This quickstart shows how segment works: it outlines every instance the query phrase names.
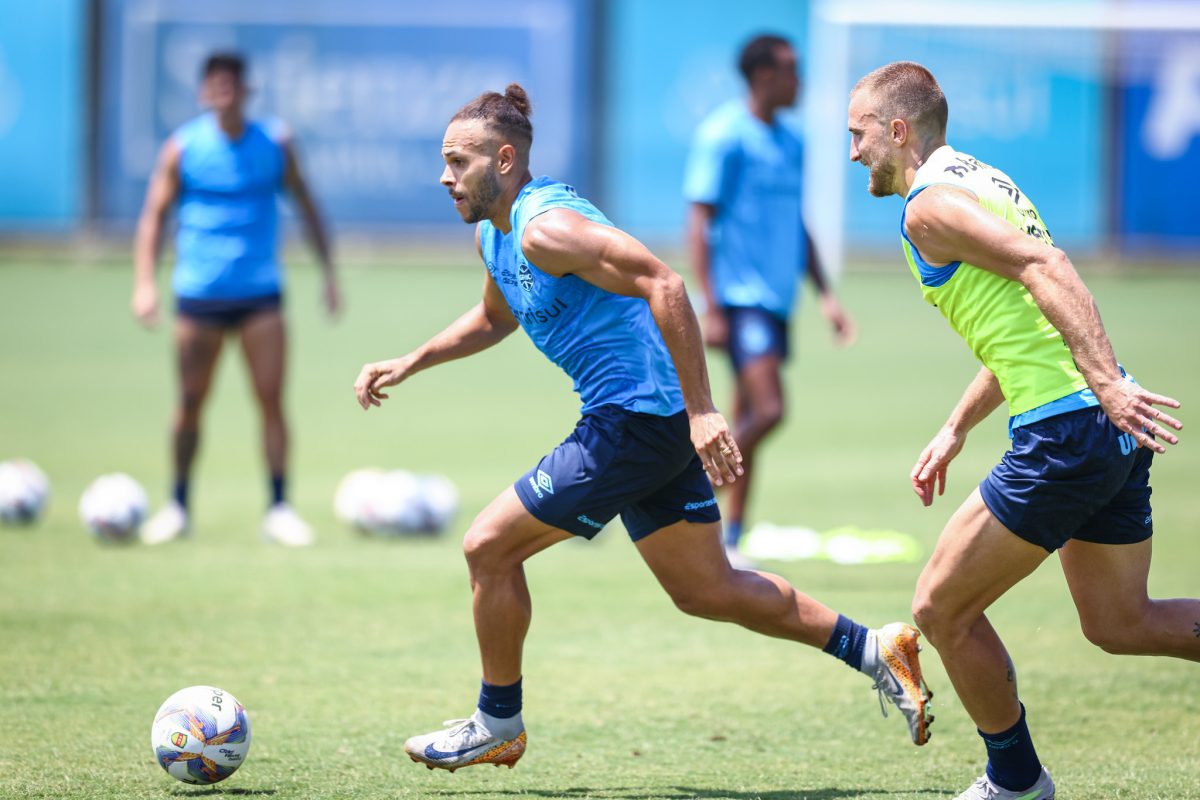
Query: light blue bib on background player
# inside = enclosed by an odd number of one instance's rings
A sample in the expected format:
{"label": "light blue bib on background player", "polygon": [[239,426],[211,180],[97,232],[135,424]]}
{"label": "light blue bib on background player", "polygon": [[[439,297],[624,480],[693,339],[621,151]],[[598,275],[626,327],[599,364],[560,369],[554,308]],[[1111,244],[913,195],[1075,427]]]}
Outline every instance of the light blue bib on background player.
{"label": "light blue bib on background player", "polygon": [[220,128],[214,114],[208,113],[188,122],[176,131],[173,138],[181,150],[180,167],[181,186],[178,207],[177,261],[173,276],[173,289],[178,297],[197,299],[247,299],[281,293],[282,275],[277,256],[278,196],[283,184],[286,157],[278,135],[279,124],[247,121],[241,138],[232,141]]}
{"label": "light blue bib on background player", "polygon": [[790,317],[801,277],[806,269],[807,245],[802,222],[801,196],[804,152],[801,136],[785,121],[779,118],[770,126],[753,116],[742,99],[721,106],[703,122],[697,132],[687,164],[684,187],[685,200],[717,207],[709,232],[712,278],[717,301],[724,306],[761,308],[784,320]]}
{"label": "light blue bib on background player", "polygon": [[635,412],[669,417],[685,408],[676,371],[646,301],[611,293],[572,275],[557,278],[541,271],[525,257],[519,246],[527,225],[537,215],[558,208],[568,209],[605,226],[613,225],[593,204],[577,195],[572,187],[544,176],[528,182],[515,199],[510,214],[512,231],[505,236],[486,220],[479,224],[481,249],[485,265],[513,313],[537,348],[571,377],[585,412],[608,403]]}

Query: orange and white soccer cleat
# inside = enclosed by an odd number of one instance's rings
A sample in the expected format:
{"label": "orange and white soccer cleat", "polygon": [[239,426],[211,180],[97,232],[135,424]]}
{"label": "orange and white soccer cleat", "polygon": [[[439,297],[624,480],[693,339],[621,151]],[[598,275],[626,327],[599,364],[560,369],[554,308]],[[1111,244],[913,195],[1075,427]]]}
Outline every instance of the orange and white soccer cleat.
{"label": "orange and white soccer cleat", "polygon": [[887,716],[885,699],[900,709],[907,721],[913,743],[919,746],[928,742],[931,735],[929,729],[934,720],[930,707],[933,695],[924,682],[919,661],[918,630],[911,625],[898,622],[886,625],[874,632],[878,648],[878,664],[873,675],[882,713]]}
{"label": "orange and white soccer cleat", "polygon": [[425,764],[429,769],[440,768],[452,772],[463,767],[485,764],[506,765],[511,769],[525,752],[527,737],[523,725],[518,721],[519,732],[508,738],[494,734],[486,727],[480,713],[476,712],[471,718],[443,722],[445,729],[409,738],[405,743],[404,749],[413,761]]}

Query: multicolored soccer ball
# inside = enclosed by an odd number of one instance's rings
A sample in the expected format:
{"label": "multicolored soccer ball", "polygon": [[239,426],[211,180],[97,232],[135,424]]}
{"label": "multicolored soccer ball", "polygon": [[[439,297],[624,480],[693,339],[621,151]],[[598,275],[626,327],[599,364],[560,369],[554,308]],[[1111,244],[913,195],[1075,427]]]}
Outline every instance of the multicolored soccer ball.
{"label": "multicolored soccer ball", "polygon": [[177,691],[163,703],[156,714],[151,732],[151,743],[160,766],[175,779],[189,784],[214,784],[232,775],[245,760],[251,741],[250,722],[243,706],[229,693],[211,686],[194,686]]}
{"label": "multicolored soccer ball", "polygon": [[458,491],[452,482],[444,476],[415,474],[400,469],[388,471],[373,468],[355,470],[344,477],[337,487],[334,500],[334,509],[338,518],[362,532],[385,536],[401,536],[411,534],[435,535],[444,532],[452,522],[459,505]]}
{"label": "multicolored soccer ball", "polygon": [[0,524],[32,524],[41,513],[49,494],[49,483],[44,473],[30,461],[23,459],[14,459],[0,462]]}
{"label": "multicolored soccer ball", "polygon": [[101,540],[108,542],[124,542],[135,538],[148,509],[148,500],[144,489],[134,478],[122,473],[102,475],[90,484],[81,497],[79,508],[80,517],[91,533]]}

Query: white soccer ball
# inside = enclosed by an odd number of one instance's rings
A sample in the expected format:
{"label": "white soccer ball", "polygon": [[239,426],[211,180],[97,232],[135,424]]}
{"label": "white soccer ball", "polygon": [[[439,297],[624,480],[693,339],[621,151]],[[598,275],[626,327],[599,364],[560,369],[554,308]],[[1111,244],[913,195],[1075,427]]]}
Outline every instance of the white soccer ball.
{"label": "white soccer ball", "polygon": [[459,508],[459,492],[451,480],[443,475],[430,474],[421,477],[421,496],[425,507],[427,531],[431,533],[441,533],[451,524]]}
{"label": "white soccer ball", "polygon": [[385,471],[375,468],[353,470],[341,479],[335,491],[334,504],[335,514],[339,520],[364,532],[370,531],[368,520],[371,514],[373,499],[380,491],[380,486],[386,475]]}
{"label": "white soccer ball", "polygon": [[376,493],[372,499],[367,527],[374,532],[386,535],[397,535],[421,530],[425,522],[425,509],[421,499],[421,483],[415,475],[404,470],[394,470],[387,473],[376,489]]}
{"label": "white soccer ball", "polygon": [[156,712],[151,731],[151,745],[160,766],[175,779],[189,784],[211,784],[219,782],[232,775],[245,760],[251,741],[250,721],[243,706],[230,694],[212,686],[193,686],[179,691],[169,697]]}
{"label": "white soccer ball", "polygon": [[35,521],[44,507],[49,495],[49,482],[44,473],[30,461],[22,459],[0,462],[0,524],[29,524]]}
{"label": "white soccer ball", "polygon": [[127,541],[135,537],[139,528],[147,513],[148,503],[145,489],[134,479],[122,472],[100,476],[86,489],[80,500],[79,511],[82,521],[95,536],[104,541]]}
{"label": "white soccer ball", "polygon": [[363,532],[386,536],[396,536],[416,533],[439,534],[450,524],[459,507],[459,493],[451,480],[439,475],[416,475],[405,470],[385,471],[373,468],[350,471],[338,484],[334,499],[334,511],[339,519]]}

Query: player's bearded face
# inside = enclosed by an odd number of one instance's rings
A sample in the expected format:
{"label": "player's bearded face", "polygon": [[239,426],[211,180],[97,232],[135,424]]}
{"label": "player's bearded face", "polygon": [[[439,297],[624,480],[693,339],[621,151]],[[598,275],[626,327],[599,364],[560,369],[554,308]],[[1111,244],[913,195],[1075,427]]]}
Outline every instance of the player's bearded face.
{"label": "player's bearded face", "polygon": [[877,197],[886,197],[896,193],[896,178],[899,171],[885,137],[886,133],[884,126],[880,124],[878,114],[865,102],[867,98],[857,95],[851,99],[849,114],[849,127],[852,136],[850,154],[851,160],[861,163],[869,169],[868,192]]}
{"label": "player's bearded face", "polygon": [[465,223],[473,224],[482,221],[490,216],[490,209],[500,195],[501,191],[498,174],[493,164],[488,163],[481,173],[473,180],[465,182],[466,208],[463,215]]}
{"label": "player's bearded face", "polygon": [[896,177],[898,171],[896,165],[887,160],[887,154],[879,153],[878,160],[874,159],[867,165],[869,169],[868,184],[868,192],[876,197],[887,197],[896,193],[894,189]]}

